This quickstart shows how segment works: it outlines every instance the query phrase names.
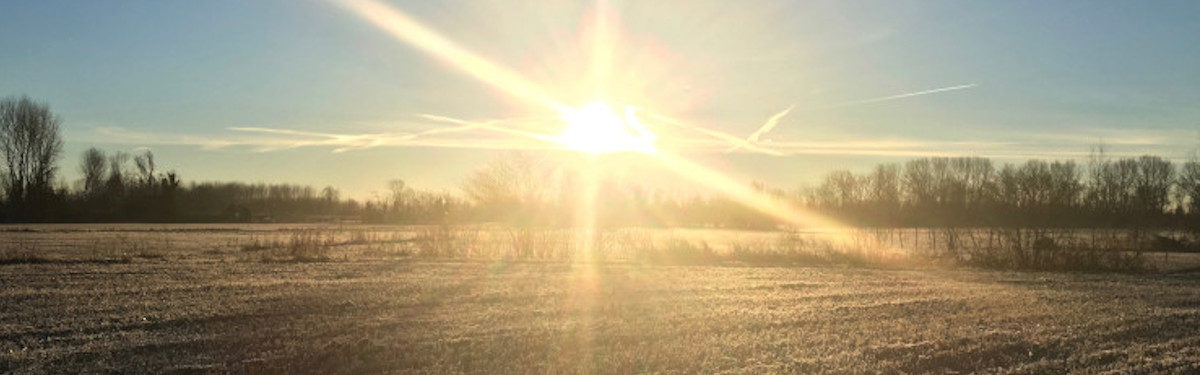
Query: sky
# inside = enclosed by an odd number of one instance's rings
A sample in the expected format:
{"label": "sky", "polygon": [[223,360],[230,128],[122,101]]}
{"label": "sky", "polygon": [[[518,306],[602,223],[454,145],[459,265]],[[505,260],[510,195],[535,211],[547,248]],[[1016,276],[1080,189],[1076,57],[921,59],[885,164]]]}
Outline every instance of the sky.
{"label": "sky", "polygon": [[[866,170],[875,164],[929,156],[986,156],[1007,163],[1032,158],[1082,158],[1098,143],[1115,155],[1155,154],[1184,161],[1200,144],[1200,47],[1200,2],[892,1],[523,1],[381,1],[452,43],[570,107],[600,99],[618,109],[633,108],[663,147],[744,181],[756,180],[791,189],[836,169]],[[129,152],[152,149],[162,168],[177,170],[186,181],[288,182],[337,188],[349,197],[368,198],[397,178],[419,188],[453,191],[473,170],[516,149],[545,149],[545,143],[503,129],[554,135],[566,128],[557,114],[390,33],[348,4],[360,0],[48,1],[0,0],[0,96],[27,95],[48,105],[62,118],[65,147],[60,167],[63,179],[76,180],[79,154],[88,147]],[[603,74],[596,75],[596,45],[610,46]],[[729,136],[742,140],[761,130],[752,146],[733,149]],[[619,168],[637,169],[642,164],[622,155]],[[481,122],[492,127],[465,131],[445,130]],[[650,169],[630,175],[658,176]]]}

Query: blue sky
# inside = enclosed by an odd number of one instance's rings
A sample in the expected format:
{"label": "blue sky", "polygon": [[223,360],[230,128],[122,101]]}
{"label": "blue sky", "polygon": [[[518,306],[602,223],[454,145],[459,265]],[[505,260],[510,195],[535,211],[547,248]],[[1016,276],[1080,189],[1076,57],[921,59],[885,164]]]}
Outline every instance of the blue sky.
{"label": "blue sky", "polygon": [[[1200,3],[1192,1],[1120,2],[810,1],[612,1],[610,7],[619,18],[612,80],[622,96],[614,98],[744,138],[785,107],[795,106],[764,139],[763,145],[786,151],[784,155],[768,155],[709,146],[679,151],[739,177],[791,188],[836,168],[863,169],[880,161],[898,161],[922,155],[982,155],[1015,162],[1027,157],[1070,158],[1103,140],[1114,153],[1152,153],[1184,159],[1200,142],[1200,23]],[[427,144],[384,144],[335,152],[340,146],[293,142],[310,136],[245,130],[261,128],[345,135],[405,134],[448,126],[423,114],[470,120],[521,118],[536,110],[380,30],[333,2],[321,0],[189,1],[2,1],[0,11],[0,96],[26,94],[49,104],[63,119],[67,147],[62,163],[63,177],[74,180],[78,153],[91,145],[112,151],[150,147],[166,167],[179,170],[186,180],[235,180],[334,185],[352,196],[367,197],[390,179],[402,178],[419,187],[451,190],[471,171],[503,151],[471,144],[503,144],[494,134]],[[389,3],[463,47],[544,86],[570,104],[585,99],[578,88],[590,46],[584,41],[591,1],[394,1]],[[963,84],[969,88],[879,101],[871,100]],[[659,136],[693,139],[699,134],[664,133]]]}

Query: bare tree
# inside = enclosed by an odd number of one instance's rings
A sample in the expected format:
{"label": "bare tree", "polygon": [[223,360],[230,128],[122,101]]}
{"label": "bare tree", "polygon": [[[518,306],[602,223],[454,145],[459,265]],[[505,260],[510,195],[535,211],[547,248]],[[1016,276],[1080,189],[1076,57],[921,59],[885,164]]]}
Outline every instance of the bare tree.
{"label": "bare tree", "polygon": [[869,188],[868,198],[873,209],[886,220],[895,220],[901,205],[900,168],[899,164],[882,164],[877,166],[869,177]]}
{"label": "bare tree", "polygon": [[992,199],[999,203],[997,204],[1015,207],[1019,205],[1021,200],[1021,176],[1020,167],[1006,162],[1002,167],[997,170],[994,185]]}
{"label": "bare tree", "polygon": [[1060,209],[1068,209],[1077,205],[1083,192],[1084,186],[1080,180],[1081,173],[1075,162],[1071,161],[1055,161],[1050,164],[1051,192],[1050,201],[1052,205]]}
{"label": "bare tree", "polygon": [[548,217],[542,217],[557,198],[554,194],[559,188],[552,180],[552,171],[545,166],[542,161],[529,154],[515,153],[493,162],[472,174],[463,184],[462,188],[468,199],[482,209],[484,214],[492,218],[527,223]]}
{"label": "bare tree", "polygon": [[145,150],[143,154],[135,157],[134,161],[140,175],[139,179],[141,184],[146,187],[153,187],[156,181],[156,166],[153,153],[149,150]]}
{"label": "bare tree", "polygon": [[129,155],[123,152],[118,151],[109,157],[110,166],[108,170],[108,177],[105,182],[107,191],[111,194],[118,195],[123,194],[126,185],[125,174],[125,163],[129,160]]}
{"label": "bare tree", "polygon": [[839,170],[828,173],[822,185],[818,187],[818,194],[824,202],[821,203],[827,208],[841,210],[853,210],[859,208],[867,199],[870,194],[866,179],[845,170]]}
{"label": "bare tree", "polygon": [[1052,192],[1052,176],[1049,163],[1041,160],[1029,160],[1019,168],[1018,173],[1018,205],[1035,209],[1043,209],[1050,205]]}
{"label": "bare tree", "polygon": [[1136,159],[1138,170],[1133,185],[1133,195],[1135,204],[1141,213],[1161,213],[1167,206],[1170,196],[1170,190],[1174,180],[1174,168],[1171,162],[1161,157],[1147,155]]}
{"label": "bare tree", "polygon": [[1200,213],[1200,161],[1195,160],[1191,160],[1182,165],[1178,178],[1178,187],[1181,197],[1180,204],[1186,199],[1187,212],[1191,214],[1196,214]]}
{"label": "bare tree", "polygon": [[405,209],[414,199],[414,190],[410,187],[401,179],[396,179],[388,182],[388,187],[390,195],[384,204],[394,211],[399,211]]}
{"label": "bare tree", "polygon": [[340,195],[339,191],[331,186],[327,186],[321,190],[321,199],[328,203],[334,203],[340,200]]}
{"label": "bare tree", "polygon": [[94,148],[90,148],[83,153],[80,167],[80,171],[83,176],[83,186],[85,195],[94,196],[103,188],[105,176],[107,168],[107,158],[101,150]]}
{"label": "bare tree", "polygon": [[476,172],[464,183],[463,188],[468,198],[478,204],[500,204],[535,205],[542,204],[549,196],[549,189],[546,185],[547,173],[531,155],[518,153],[492,163]]}
{"label": "bare tree", "polygon": [[35,102],[27,97],[3,99],[0,103],[0,152],[4,159],[5,188],[9,202],[26,208],[18,208],[17,211],[38,209],[25,205],[34,204],[50,195],[55,171],[55,163],[61,151],[62,143],[59,133],[60,119],[49,110],[48,106]]}
{"label": "bare tree", "polygon": [[935,202],[937,194],[933,185],[934,175],[932,161],[928,158],[909,160],[905,165],[903,173],[903,189],[907,199],[912,205],[919,207],[923,207],[931,205]]}

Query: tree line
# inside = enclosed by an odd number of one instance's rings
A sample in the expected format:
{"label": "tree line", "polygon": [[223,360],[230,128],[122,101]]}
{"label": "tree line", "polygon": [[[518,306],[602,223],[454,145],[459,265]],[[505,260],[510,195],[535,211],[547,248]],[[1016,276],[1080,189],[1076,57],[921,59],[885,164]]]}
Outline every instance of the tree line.
{"label": "tree line", "polygon": [[808,206],[860,225],[914,227],[992,226],[1013,227],[1187,227],[1195,224],[1200,210],[1200,162],[1193,160],[1177,165],[1171,161],[1157,156],[1110,158],[1098,147],[1084,164],[1069,160],[1029,160],[1023,163],[998,165],[989,159],[973,157],[940,157],[911,160],[903,164],[880,164],[869,172],[857,174],[842,170],[830,173],[816,187],[805,190],[798,199]]}
{"label": "tree line", "polygon": [[208,183],[184,183],[175,171],[161,169],[152,152],[148,150],[135,154],[116,152],[109,154],[93,147],[80,156],[80,180],[74,185],[55,179],[62,151],[61,120],[47,105],[25,97],[0,99],[0,156],[4,159],[0,171],[0,221],[13,222],[180,221],[282,221],[323,220],[356,214],[356,202],[339,200],[337,191],[329,187],[317,192],[312,187],[284,184]]}
{"label": "tree line", "polygon": [[[177,172],[162,168],[149,149],[135,154],[89,149],[80,156],[80,179],[72,184],[55,179],[63,145],[59,134],[61,121],[45,104],[23,97],[0,100],[0,153],[4,162],[0,180],[0,220],[11,222],[49,221],[72,222],[152,221],[156,222],[351,221],[412,224],[497,222],[515,225],[573,225],[584,211],[594,215],[598,225],[772,228],[780,222],[721,196],[678,196],[604,178],[590,180],[598,186],[586,189],[589,179],[571,165],[528,154],[513,154],[482,167],[463,181],[460,194],[413,189],[401,180],[391,181],[385,194],[363,201],[342,198],[336,189],[286,184],[258,184],[235,182],[184,182]],[[1193,160],[1178,164],[1157,156],[1111,158],[1098,148],[1086,162],[1033,160],[1001,164],[979,157],[934,157],[879,165],[863,174],[845,170],[829,173],[814,186],[787,191],[755,183],[753,188],[777,202],[823,213],[853,225],[880,227],[1023,227],[1198,228],[1200,221],[1200,162]],[[580,197],[589,190],[598,204],[588,206]]]}
{"label": "tree line", "polygon": [[[1099,146],[1083,164],[1072,160],[1029,160],[1019,163],[999,163],[980,157],[925,157],[901,163],[881,163],[863,174],[841,169],[827,174],[815,185],[788,191],[753,182],[754,191],[779,203],[821,213],[845,223],[863,227],[896,227],[948,228],[959,227],[1060,228],[1200,228],[1200,161],[1193,160],[1178,164],[1158,156],[1111,158]],[[474,204],[476,217],[496,221],[546,223],[569,222],[573,213],[578,212],[579,177],[560,167],[525,156],[502,160],[475,173],[464,185],[468,203]],[[595,210],[600,224],[616,225],[771,228],[784,223],[723,196],[683,197],[652,192],[634,184],[622,184],[601,180],[596,199],[601,203]]]}

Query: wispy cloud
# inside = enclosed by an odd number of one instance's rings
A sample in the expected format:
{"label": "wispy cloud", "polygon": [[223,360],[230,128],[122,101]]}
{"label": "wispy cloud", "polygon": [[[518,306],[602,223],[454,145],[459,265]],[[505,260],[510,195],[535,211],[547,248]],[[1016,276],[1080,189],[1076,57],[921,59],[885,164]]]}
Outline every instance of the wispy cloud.
{"label": "wispy cloud", "polygon": [[451,133],[464,132],[479,129],[520,136],[542,141],[554,141],[554,135],[518,129],[505,124],[518,124],[522,123],[529,124],[533,123],[538,124],[545,124],[553,120],[544,118],[504,119],[500,119],[476,121],[469,121],[445,116],[426,114],[421,114],[420,117],[431,120],[461,125],[457,127],[447,128],[436,128],[417,133],[418,136],[445,133]]}
{"label": "wispy cloud", "polygon": [[[1176,159],[1185,159],[1200,150],[1200,132],[1194,130],[1162,129],[1075,128],[1065,131],[1008,133],[996,132],[964,134],[958,139],[936,139],[905,137],[872,136],[860,134],[836,134],[822,133],[822,140],[775,141],[765,145],[777,156],[819,155],[891,157],[974,156],[1007,159],[1044,158],[1078,159],[1087,157],[1095,145],[1102,144],[1109,145],[1107,155],[1121,157],[1154,154]],[[730,141],[715,138],[685,139],[675,138],[672,143],[677,147],[695,152],[721,152],[729,148]]]}
{"label": "wispy cloud", "polygon": [[[658,134],[660,147],[683,152],[714,153],[728,152],[733,145],[741,152],[758,153],[776,156],[822,155],[895,157],[952,156],[983,156],[1001,158],[1086,158],[1091,146],[1102,143],[1108,145],[1111,156],[1126,156],[1152,153],[1175,158],[1185,158],[1200,146],[1200,132],[1186,129],[1059,128],[1047,131],[1018,133],[993,131],[965,133],[958,139],[936,139],[821,133],[821,139],[781,140],[764,145],[757,143],[789,114],[789,108],[775,114],[747,138],[662,115],[648,114],[643,120]],[[196,135],[138,131],[116,127],[93,127],[91,134],[70,140],[91,143],[118,143],[142,146],[169,145],[188,145],[208,149],[241,149],[257,152],[270,152],[307,147],[326,148],[336,153],[382,147],[545,150],[562,148],[551,134],[562,124],[555,118],[521,118],[474,121],[445,116],[425,114],[417,116],[428,122],[389,132],[335,132],[279,127],[240,126],[227,128],[231,134]]]}
{"label": "wispy cloud", "polygon": [[269,152],[308,147],[329,147],[336,153],[380,147],[423,147],[446,148],[513,149],[542,149],[558,147],[553,136],[529,130],[547,127],[547,119],[497,119],[482,121],[471,121],[436,115],[420,115],[431,123],[412,130],[392,132],[328,132],[279,127],[239,126],[225,128],[240,135],[197,135],[139,131],[116,127],[92,127],[92,133],[76,140],[94,143],[120,143],[150,145],[187,145],[210,149],[243,148],[258,152]]}
{"label": "wispy cloud", "polygon": [[[793,105],[770,117],[763,125],[744,140],[730,134],[701,127],[691,126],[695,129],[707,135],[724,141],[728,144],[724,151],[727,153],[745,149],[749,151],[781,156],[790,153],[786,151],[780,151],[773,143],[769,148],[758,143],[762,136],[776,127],[781,119],[790,113],[796,107]],[[807,110],[839,108],[883,102],[939,93],[974,88],[977,84],[972,83],[904,93],[880,97],[844,102],[816,108],[810,108]]]}
{"label": "wispy cloud", "polygon": [[840,103],[820,108],[822,109],[835,108],[876,103],[927,95],[952,91],[970,89],[978,86],[972,83],[970,84],[959,85],[918,91],[892,95],[881,97],[866,99],[850,101]]}
{"label": "wispy cloud", "polygon": [[[793,105],[778,113],[770,117],[764,125],[750,135],[747,139],[748,143],[757,143],[762,135],[770,131],[777,126],[778,122],[792,110],[795,106]],[[735,151],[741,148],[741,145],[734,145],[734,146],[726,150],[726,153]]]}
{"label": "wispy cloud", "polygon": [[277,139],[269,145],[260,145],[256,148],[261,152],[309,146],[334,146],[333,152],[338,153],[358,149],[363,149],[380,146],[387,142],[396,142],[414,139],[416,135],[410,134],[376,133],[360,134],[347,134],[325,133],[285,129],[254,127],[230,127],[229,130],[241,132],[299,137],[281,142]]}

